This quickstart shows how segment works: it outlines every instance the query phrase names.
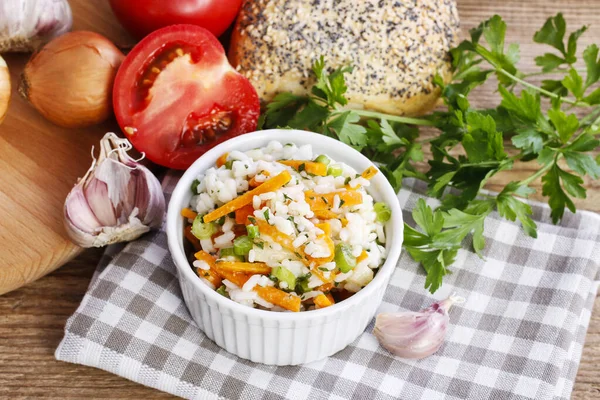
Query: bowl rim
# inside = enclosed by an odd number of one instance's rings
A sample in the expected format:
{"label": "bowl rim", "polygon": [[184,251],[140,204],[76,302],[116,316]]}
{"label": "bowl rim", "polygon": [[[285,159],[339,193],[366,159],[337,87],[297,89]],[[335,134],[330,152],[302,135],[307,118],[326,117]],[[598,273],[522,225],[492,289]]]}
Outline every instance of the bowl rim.
{"label": "bowl rim", "polygon": [[404,228],[401,208],[395,191],[381,172],[372,178],[373,186],[377,186],[376,192],[385,199],[392,212],[392,217],[388,222],[393,233],[393,242],[386,241],[387,257],[372,281],[350,298],[326,308],[295,313],[289,312],[275,312],[253,308],[238,303],[221,295],[202,282],[192,269],[183,249],[183,234],[178,234],[177,225],[181,210],[186,205],[183,201],[188,195],[190,184],[199,174],[213,165],[221,154],[235,150],[244,151],[254,148],[253,142],[285,141],[290,143],[311,144],[311,146],[326,149],[331,146],[343,146],[336,151],[341,151],[348,155],[338,161],[350,164],[362,164],[365,169],[369,166],[375,166],[369,159],[353,148],[335,139],[309,131],[286,129],[269,129],[244,134],[230,139],[212,148],[196,160],[182,175],[171,194],[167,214],[166,229],[169,251],[178,271],[177,278],[191,282],[194,287],[218,305],[221,312],[225,309],[259,319],[272,321],[309,320],[333,314],[338,315],[349,308],[369,300],[369,295],[379,288],[385,289],[400,257]]}

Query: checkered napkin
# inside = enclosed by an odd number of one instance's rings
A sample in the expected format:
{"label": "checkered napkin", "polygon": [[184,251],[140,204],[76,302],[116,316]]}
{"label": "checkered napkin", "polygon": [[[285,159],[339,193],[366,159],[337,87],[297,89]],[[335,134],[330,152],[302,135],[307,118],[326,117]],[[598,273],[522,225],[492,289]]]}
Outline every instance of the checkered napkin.
{"label": "checkered napkin", "polygon": [[[600,216],[590,213],[567,214],[559,226],[550,225],[548,207],[534,204],[534,214],[539,230],[538,240],[524,236],[519,227],[493,214],[487,219],[485,227],[486,246],[484,260],[473,254],[468,243],[459,253],[451,275],[445,276],[443,287],[433,296],[423,289],[425,278],[420,267],[404,252],[387,290],[380,311],[419,310],[454,292],[466,298],[466,303],[454,307],[450,313],[451,324],[444,344],[435,355],[419,361],[399,359],[381,349],[372,333],[373,323],[350,346],[329,358],[301,366],[276,367],[252,363],[227,353],[210,340],[197,328],[185,306],[167,246],[165,231],[155,232],[125,246],[110,248],[101,263],[79,308],[67,322],[64,338],[56,351],[56,359],[97,367],[139,383],[186,398],[205,399],[439,399],[566,399],[570,397],[598,284],[600,253]],[[413,182],[398,195],[407,223],[413,223],[410,211],[425,189]],[[163,183],[166,193],[170,193],[179,176],[168,174]]]}

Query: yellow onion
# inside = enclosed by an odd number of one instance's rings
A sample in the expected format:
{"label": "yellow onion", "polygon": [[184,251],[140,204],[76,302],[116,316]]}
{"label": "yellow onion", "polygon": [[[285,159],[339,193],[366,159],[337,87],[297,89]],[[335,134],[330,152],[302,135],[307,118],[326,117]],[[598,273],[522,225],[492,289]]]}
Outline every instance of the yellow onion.
{"label": "yellow onion", "polygon": [[29,60],[22,75],[19,91],[45,118],[60,126],[74,128],[90,126],[108,119],[112,109],[111,104],[112,85],[118,68],[125,56],[105,37],[96,33],[84,31],[76,31],[60,36],[47,44]]}
{"label": "yellow onion", "polygon": [[2,123],[6,115],[8,107],[10,102],[11,90],[11,85],[10,76],[7,65],[3,58],[0,56],[0,124]]}

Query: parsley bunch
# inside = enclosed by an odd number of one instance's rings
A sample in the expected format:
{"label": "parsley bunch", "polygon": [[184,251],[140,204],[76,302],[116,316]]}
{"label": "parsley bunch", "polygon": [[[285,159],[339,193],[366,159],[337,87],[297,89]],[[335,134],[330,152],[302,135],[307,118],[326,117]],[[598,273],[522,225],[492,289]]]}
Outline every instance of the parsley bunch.
{"label": "parsley bunch", "polygon": [[[586,198],[582,177],[587,174],[594,179],[600,177],[600,156],[594,158],[593,153],[600,144],[600,89],[595,87],[600,78],[600,63],[598,45],[587,46],[582,55],[586,70],[576,70],[578,38],[587,30],[585,26],[568,35],[564,17],[560,13],[548,19],[532,40],[552,47],[551,51],[534,59],[541,71],[526,75],[516,67],[520,57],[518,44],[505,45],[506,24],[497,14],[470,31],[470,38],[451,51],[454,74],[453,82],[446,84],[438,75],[435,80],[447,109],[419,118],[395,116],[372,111],[347,109],[345,74],[352,71],[351,66],[327,71],[323,57],[312,66],[317,80],[308,96],[280,93],[267,107],[260,121],[261,128],[284,127],[309,130],[333,137],[359,150],[377,164],[397,191],[401,187],[403,178],[410,177],[427,182],[429,195],[440,199],[441,205],[434,210],[421,199],[412,212],[418,229],[405,225],[404,246],[411,256],[423,266],[427,273],[425,286],[433,293],[439,288],[464,239],[471,235],[474,251],[481,256],[485,245],[483,233],[485,218],[494,210],[510,221],[519,221],[527,234],[536,238],[537,232],[531,208],[523,199],[536,191],[529,185],[541,176],[543,196],[547,196],[554,223],[561,219],[566,208],[575,213],[573,198]],[[530,162],[536,171],[524,180],[509,182],[497,196],[483,195],[481,191],[490,178],[501,171],[511,169],[515,161]],[[497,78],[501,103],[496,108],[480,109],[471,106],[468,94],[493,76]],[[420,139],[419,126],[432,126],[440,131],[435,138],[427,140]],[[416,163],[424,161],[423,146],[429,146],[432,154],[426,171],[417,168]],[[539,87],[526,80],[532,75],[547,75],[555,79],[545,79]]]}

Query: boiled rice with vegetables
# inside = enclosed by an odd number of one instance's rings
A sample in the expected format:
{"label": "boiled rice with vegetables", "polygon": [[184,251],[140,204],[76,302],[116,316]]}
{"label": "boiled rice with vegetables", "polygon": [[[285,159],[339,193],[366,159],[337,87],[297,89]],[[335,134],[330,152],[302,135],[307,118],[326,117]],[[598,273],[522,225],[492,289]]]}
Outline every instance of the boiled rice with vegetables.
{"label": "boiled rice with vegetables", "polygon": [[265,147],[244,152],[234,151],[219,157],[219,167],[210,168],[196,179],[191,188],[194,193],[189,207],[181,212],[191,226],[186,233],[202,251],[196,253],[192,265],[201,280],[222,295],[243,305],[274,311],[305,311],[329,306],[358,292],[371,281],[386,257],[384,226],[391,216],[389,207],[383,203],[376,203],[368,193],[371,177],[378,172],[372,167],[365,171],[358,171],[325,155],[315,155],[310,145],[299,146],[272,141]]}

